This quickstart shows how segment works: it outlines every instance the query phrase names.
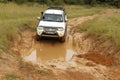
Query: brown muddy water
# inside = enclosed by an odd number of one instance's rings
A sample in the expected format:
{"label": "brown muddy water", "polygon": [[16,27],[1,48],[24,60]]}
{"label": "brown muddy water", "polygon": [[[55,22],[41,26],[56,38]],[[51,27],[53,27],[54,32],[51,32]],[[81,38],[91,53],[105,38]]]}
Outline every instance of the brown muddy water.
{"label": "brown muddy water", "polygon": [[[61,61],[66,62],[70,61],[75,53],[74,49],[73,51],[72,41],[72,37],[71,35],[68,35],[66,39],[66,42],[62,43],[58,41],[60,40],[56,39],[44,38],[42,40],[38,41],[35,40],[34,43],[33,47],[32,47],[30,51],[29,49],[29,52],[22,54],[23,59],[26,61],[34,63],[46,63],[54,61],[55,62]],[[68,33],[69,34],[69,30]]]}

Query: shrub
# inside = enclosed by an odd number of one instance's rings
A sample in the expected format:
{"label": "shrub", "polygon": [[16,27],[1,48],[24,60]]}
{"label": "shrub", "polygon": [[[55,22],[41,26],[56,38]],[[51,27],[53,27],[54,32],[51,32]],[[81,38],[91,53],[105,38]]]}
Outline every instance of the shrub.
{"label": "shrub", "polygon": [[5,3],[9,2],[7,1],[9,0],[0,0],[0,2]]}
{"label": "shrub", "polygon": [[18,4],[21,4],[28,1],[29,0],[12,0]]}

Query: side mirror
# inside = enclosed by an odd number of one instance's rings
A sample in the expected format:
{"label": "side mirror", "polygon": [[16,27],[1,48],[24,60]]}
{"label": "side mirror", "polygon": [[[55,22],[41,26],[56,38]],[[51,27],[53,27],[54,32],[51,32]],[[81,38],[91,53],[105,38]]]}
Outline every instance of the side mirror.
{"label": "side mirror", "polygon": [[37,17],[37,20],[40,20],[40,17]]}
{"label": "side mirror", "polygon": [[41,12],[41,15],[43,15],[43,12]]}
{"label": "side mirror", "polygon": [[66,17],[65,21],[67,22],[68,20]]}
{"label": "side mirror", "polygon": [[68,19],[67,16],[65,16],[65,20],[67,23]]}

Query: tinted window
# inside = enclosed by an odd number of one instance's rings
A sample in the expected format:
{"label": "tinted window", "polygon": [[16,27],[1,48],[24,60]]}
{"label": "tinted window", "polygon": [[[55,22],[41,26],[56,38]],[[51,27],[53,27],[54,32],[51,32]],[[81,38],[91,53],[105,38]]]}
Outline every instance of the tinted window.
{"label": "tinted window", "polygon": [[59,22],[63,22],[63,18],[62,15],[58,14],[44,14],[42,18],[43,21],[48,21]]}

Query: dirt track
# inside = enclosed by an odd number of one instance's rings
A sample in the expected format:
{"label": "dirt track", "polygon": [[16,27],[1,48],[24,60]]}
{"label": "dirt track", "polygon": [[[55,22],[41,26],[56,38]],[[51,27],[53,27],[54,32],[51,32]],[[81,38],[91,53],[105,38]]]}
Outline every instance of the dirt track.
{"label": "dirt track", "polygon": [[[72,19],[68,21],[68,30],[67,39],[65,43],[60,43],[56,38],[55,40],[51,39],[43,39],[39,41],[36,41],[35,38],[35,32],[34,32],[30,30],[26,30],[22,32],[20,37],[18,38],[18,42],[16,42],[12,48],[13,48],[13,50],[20,54],[24,61],[30,63],[34,65],[38,65],[40,69],[46,70],[50,72],[51,75],[47,74],[46,74],[43,76],[39,76],[33,73],[34,75],[33,74],[30,78],[26,77],[25,80],[120,80],[120,70],[119,66],[117,67],[111,67],[112,62],[111,59],[112,58],[107,58],[99,54],[95,54],[98,52],[94,52],[90,51],[92,46],[92,42],[90,38],[86,39],[84,37],[85,33],[83,32],[81,33],[77,31],[75,27],[86,21],[90,19],[92,19],[99,15],[92,15],[94,16],[89,16]],[[28,71],[23,72],[24,76],[25,75],[29,74]]]}

